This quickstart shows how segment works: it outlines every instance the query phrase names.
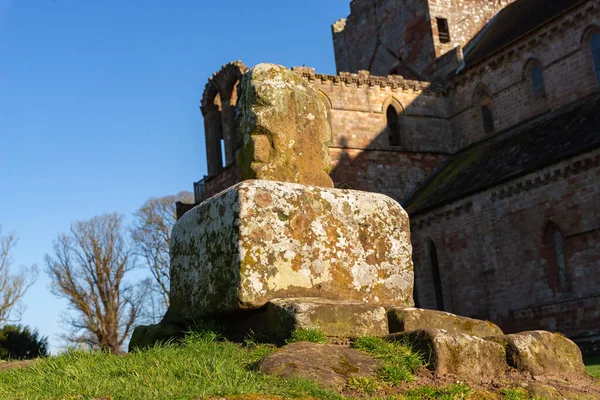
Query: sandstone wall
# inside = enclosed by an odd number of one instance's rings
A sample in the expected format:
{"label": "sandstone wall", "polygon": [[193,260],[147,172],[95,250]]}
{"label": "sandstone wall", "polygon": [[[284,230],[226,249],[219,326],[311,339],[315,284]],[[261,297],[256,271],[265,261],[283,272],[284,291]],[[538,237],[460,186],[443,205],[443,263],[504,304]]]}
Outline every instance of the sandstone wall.
{"label": "sandstone wall", "polygon": [[[502,1],[490,0],[485,1],[477,0],[428,0],[431,19],[431,30],[433,34],[436,58],[458,46],[464,47],[484,26],[501,9],[515,0],[500,0]],[[450,42],[442,43],[439,37],[438,24],[436,18],[443,18],[448,21],[448,25],[450,37]]]}
{"label": "sandstone wall", "polygon": [[[514,43],[476,66],[471,67],[453,82],[450,88],[451,107],[449,114],[454,140],[454,149],[461,149],[486,137],[484,130],[479,103],[474,98],[476,88],[481,85],[491,97],[490,107],[494,117],[495,132],[499,132],[550,110],[558,108],[586,96],[598,88],[598,84],[594,72],[589,41],[591,30],[600,29],[600,1],[588,1],[575,10]],[[539,99],[534,99],[530,71],[533,62],[542,67],[547,96]]]}
{"label": "sandstone wall", "polygon": [[[434,59],[459,45],[463,46],[503,7],[513,0],[496,1],[492,0],[355,0],[351,4],[351,14],[345,19],[336,22],[332,28],[337,71],[356,72],[360,70],[368,70],[375,75],[388,75],[391,71],[406,77],[425,78],[433,74]],[[447,19],[450,38],[450,42],[444,43],[440,41],[436,17]]]}
{"label": "sandstone wall", "polygon": [[[411,226],[416,278],[417,303],[419,307],[436,308],[436,302],[429,243],[435,243],[440,271],[444,304],[447,311],[467,316],[492,319],[508,332],[527,328],[558,330],[570,334],[585,331],[593,323],[598,325],[600,313],[599,301],[584,299],[597,296],[600,285],[600,172],[600,150],[553,166],[467,198],[411,218]],[[555,223],[563,235],[568,287],[561,287],[557,269],[554,247],[544,236],[548,223]],[[531,184],[539,177],[540,184]]]}
{"label": "sandstone wall", "polygon": [[356,72],[360,70],[368,70],[375,75],[388,75],[391,69],[398,66],[399,58],[403,61],[402,68],[396,72],[406,77],[416,78],[426,76],[431,70],[435,56],[429,12],[426,0],[355,0],[350,3],[351,13],[346,20],[336,22],[333,27],[333,37],[337,71]]}

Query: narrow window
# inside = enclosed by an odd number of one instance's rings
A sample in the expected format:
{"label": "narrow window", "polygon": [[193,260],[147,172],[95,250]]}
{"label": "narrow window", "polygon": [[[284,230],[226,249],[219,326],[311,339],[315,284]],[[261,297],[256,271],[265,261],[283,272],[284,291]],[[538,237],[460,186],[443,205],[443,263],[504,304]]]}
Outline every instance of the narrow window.
{"label": "narrow window", "polygon": [[219,144],[221,156],[221,164],[222,168],[225,166],[227,166],[225,150],[225,141],[224,139],[220,139]]}
{"label": "narrow window", "polygon": [[600,84],[600,33],[594,33],[592,37],[591,44],[592,53],[595,72],[598,84]]}
{"label": "narrow window", "polygon": [[494,130],[494,125],[493,116],[491,111],[488,105],[481,105],[481,110],[484,128],[485,133],[489,134],[490,132],[491,134]]}
{"label": "narrow window", "polygon": [[439,40],[442,43],[449,43],[450,41],[450,35],[449,30],[448,23],[447,19],[443,18],[436,18],[437,21]]}
{"label": "narrow window", "polygon": [[387,109],[386,114],[387,118],[388,136],[389,144],[392,146],[401,146],[401,135],[400,124],[398,116],[398,113],[394,107],[391,104]]}
{"label": "narrow window", "polygon": [[564,250],[564,238],[559,229],[555,229],[553,236],[554,253],[556,261],[557,270],[558,274],[559,286],[561,290],[567,290],[569,287],[569,281],[567,275],[566,263],[565,259]]}
{"label": "narrow window", "polygon": [[441,278],[438,261],[437,251],[434,242],[430,240],[429,243],[429,248],[430,262],[432,270],[434,289],[436,301],[436,306],[438,310],[444,310],[444,305],[442,287]]}
{"label": "narrow window", "polygon": [[545,86],[544,81],[542,68],[538,64],[532,70],[532,83],[534,96],[537,100],[537,98],[542,98],[546,96]]}

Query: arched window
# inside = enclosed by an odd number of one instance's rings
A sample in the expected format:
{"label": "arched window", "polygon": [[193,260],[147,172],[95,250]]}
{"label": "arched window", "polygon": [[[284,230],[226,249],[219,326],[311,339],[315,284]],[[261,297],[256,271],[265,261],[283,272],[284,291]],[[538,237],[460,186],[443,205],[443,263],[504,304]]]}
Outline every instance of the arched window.
{"label": "arched window", "polygon": [[553,237],[554,252],[558,273],[559,286],[561,290],[566,290],[569,286],[567,275],[567,271],[564,252],[564,238],[560,230],[556,229],[554,232]]}
{"label": "arched window", "polygon": [[592,35],[591,43],[591,47],[592,53],[595,72],[598,84],[600,84],[600,32],[597,32]]}
{"label": "arched window", "polygon": [[435,297],[436,299],[436,308],[439,310],[444,310],[444,306],[442,286],[441,278],[436,247],[433,241],[429,239],[429,251],[430,263],[432,270]]}
{"label": "arched window", "polygon": [[401,129],[399,119],[398,112],[394,106],[390,105],[386,111],[387,123],[389,144],[392,146],[401,146]]}
{"label": "arched window", "polygon": [[491,97],[483,84],[480,84],[476,87],[472,101],[474,106],[479,106],[481,115],[481,119],[483,124],[484,132],[487,134],[494,132],[495,128],[493,115],[491,107]]}
{"label": "arched window", "polygon": [[485,133],[492,133],[494,130],[494,123],[493,116],[491,110],[487,104],[482,104],[481,107],[481,111],[484,129]]}
{"label": "arched window", "polygon": [[535,65],[532,70],[531,75],[532,86],[535,99],[546,97],[546,93],[543,75],[543,70],[539,65]]}
{"label": "arched window", "polygon": [[548,253],[547,254],[557,283],[558,288],[562,291],[570,290],[571,285],[567,268],[565,253],[565,244],[564,235],[556,224],[551,221],[546,228],[544,235]]}

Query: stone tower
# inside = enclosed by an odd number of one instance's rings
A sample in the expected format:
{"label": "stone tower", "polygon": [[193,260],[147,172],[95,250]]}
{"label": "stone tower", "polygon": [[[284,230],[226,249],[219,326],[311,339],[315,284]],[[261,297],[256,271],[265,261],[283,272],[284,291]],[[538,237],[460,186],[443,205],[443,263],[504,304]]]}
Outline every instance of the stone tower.
{"label": "stone tower", "polygon": [[385,76],[391,74],[398,74],[410,79],[427,80],[436,73],[436,59],[458,46],[463,48],[470,42],[474,43],[477,39],[476,33],[501,9],[514,0],[353,0],[350,5],[351,13],[347,18],[336,21],[332,27],[334,47],[337,71],[356,72],[360,70],[368,70],[373,75]]}

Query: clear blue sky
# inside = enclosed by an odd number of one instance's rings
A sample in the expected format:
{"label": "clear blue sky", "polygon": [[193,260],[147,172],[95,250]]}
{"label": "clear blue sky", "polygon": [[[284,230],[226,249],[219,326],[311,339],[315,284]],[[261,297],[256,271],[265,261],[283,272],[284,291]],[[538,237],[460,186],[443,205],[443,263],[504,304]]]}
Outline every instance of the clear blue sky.
{"label": "clear blue sky", "polygon": [[249,66],[262,62],[273,62],[290,67],[305,64],[322,73],[335,73],[330,25],[336,20],[348,16],[350,0],[306,0],[302,2],[266,0],[207,1],[203,0],[0,0],[0,220],[4,233],[15,231],[21,240],[14,252],[15,266],[37,264],[42,273],[23,301],[27,307],[21,322],[39,329],[40,333],[48,336],[54,350],[59,344],[56,334],[63,332],[59,316],[67,311],[66,303],[50,294],[50,282],[45,272],[44,255],[52,252],[52,243],[59,233],[67,232],[71,222],[114,211],[130,215],[149,197],[166,195],[192,189],[192,183],[206,173],[202,116],[198,108],[203,89],[209,77],[225,63],[239,59]]}

